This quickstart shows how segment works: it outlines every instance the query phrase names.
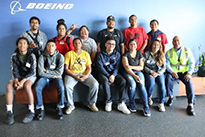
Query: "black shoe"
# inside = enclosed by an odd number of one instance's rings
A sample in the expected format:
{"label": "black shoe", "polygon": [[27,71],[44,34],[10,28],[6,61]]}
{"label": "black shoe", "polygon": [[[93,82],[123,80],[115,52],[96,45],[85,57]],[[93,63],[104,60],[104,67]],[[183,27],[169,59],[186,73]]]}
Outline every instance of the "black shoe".
{"label": "black shoe", "polygon": [[63,113],[62,108],[57,108],[58,114],[58,119],[62,120],[63,118]]}
{"label": "black shoe", "polygon": [[10,111],[8,111],[7,114],[6,124],[8,125],[12,125],[14,122],[14,116],[12,112]]}
{"label": "black shoe", "polygon": [[43,120],[45,114],[44,110],[40,109],[38,109],[37,112],[38,112],[37,116],[37,120],[41,121],[42,120]]}
{"label": "black shoe", "polygon": [[30,111],[29,112],[23,120],[22,122],[26,124],[31,122],[35,116],[35,113],[34,113]]}
{"label": "black shoe", "polygon": [[195,112],[193,106],[187,106],[187,114],[193,116],[195,116]]}
{"label": "black shoe", "polygon": [[173,105],[173,98],[174,100],[173,96],[172,99],[170,96],[166,104],[166,105],[170,107],[171,106]]}

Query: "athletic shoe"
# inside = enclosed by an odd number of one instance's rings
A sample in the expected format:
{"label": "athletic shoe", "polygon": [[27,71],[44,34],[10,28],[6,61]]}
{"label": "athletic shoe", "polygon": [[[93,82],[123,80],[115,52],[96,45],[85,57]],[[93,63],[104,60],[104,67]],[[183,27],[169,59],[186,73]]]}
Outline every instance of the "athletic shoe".
{"label": "athletic shoe", "polygon": [[192,106],[187,106],[187,114],[192,116],[196,116],[195,115],[194,107]]}
{"label": "athletic shoe", "polygon": [[146,106],[143,108],[144,116],[148,116],[147,117],[151,116],[151,112],[150,111],[149,106]]}
{"label": "athletic shoe", "polygon": [[43,120],[45,114],[44,110],[40,109],[38,109],[37,112],[38,112],[37,116],[37,120],[41,121],[42,120]]}
{"label": "athletic shoe", "polygon": [[161,105],[160,103],[158,107],[160,112],[165,112],[165,107],[163,103],[161,103]]}
{"label": "athletic shoe", "polygon": [[131,104],[130,106],[129,104],[129,110],[132,112],[136,112],[137,111],[136,108],[135,104]]}
{"label": "athletic shoe", "polygon": [[14,114],[10,111],[8,111],[7,114],[6,124],[8,125],[12,125],[14,122]]}
{"label": "athletic shoe", "polygon": [[90,104],[86,106],[89,108],[94,112],[95,112],[99,111],[95,104],[92,105]]}
{"label": "athletic shoe", "polygon": [[150,106],[153,105],[152,97],[148,97],[148,103]]}
{"label": "athletic shoe", "polygon": [[71,114],[71,112],[76,108],[74,107],[72,108],[66,108],[65,113],[66,114]]}
{"label": "athletic shoe", "polygon": [[121,103],[119,103],[117,107],[118,110],[121,111],[125,114],[130,114],[130,112],[125,103],[123,102]]}
{"label": "athletic shoe", "polygon": [[22,122],[26,124],[31,122],[35,116],[35,113],[34,113],[29,110],[29,112],[23,120]]}
{"label": "athletic shoe", "polygon": [[106,103],[105,107],[105,111],[109,112],[112,111],[112,102],[108,102],[110,103]]}

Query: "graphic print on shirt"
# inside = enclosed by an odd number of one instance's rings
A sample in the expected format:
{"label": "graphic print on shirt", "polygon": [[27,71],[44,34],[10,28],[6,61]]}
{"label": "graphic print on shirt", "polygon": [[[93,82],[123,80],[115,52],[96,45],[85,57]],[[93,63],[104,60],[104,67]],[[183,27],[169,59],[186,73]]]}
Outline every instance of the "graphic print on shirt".
{"label": "graphic print on shirt", "polygon": [[135,34],[129,33],[129,38],[132,39],[139,39],[140,37],[140,33],[133,33]]}
{"label": "graphic print on shirt", "polygon": [[84,59],[82,59],[79,57],[80,58],[76,58],[73,65],[72,70],[73,71],[82,71],[84,69],[85,65],[85,63],[86,63]]}

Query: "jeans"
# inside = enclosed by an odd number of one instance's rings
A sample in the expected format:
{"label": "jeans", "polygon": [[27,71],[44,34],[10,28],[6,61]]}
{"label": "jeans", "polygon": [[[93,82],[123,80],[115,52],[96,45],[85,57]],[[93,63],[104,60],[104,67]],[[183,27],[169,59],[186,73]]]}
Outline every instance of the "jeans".
{"label": "jeans", "polygon": [[140,81],[141,81],[140,83],[136,82],[134,78],[130,75],[128,73],[124,72],[123,75],[127,82],[128,88],[128,92],[130,103],[128,104],[133,105],[135,104],[135,98],[134,100],[136,90],[137,90],[138,87],[139,89],[140,94],[139,94],[144,106],[148,106],[148,102],[147,93],[145,86],[145,81],[143,73],[140,71],[135,71],[134,73],[140,77]]}
{"label": "jeans", "polygon": [[151,97],[152,93],[153,90],[155,85],[155,80],[156,82],[157,83],[160,94],[160,103],[164,103],[165,101],[166,88],[165,87],[165,78],[164,74],[160,75],[155,78],[156,77],[152,77],[147,73],[145,73],[146,84],[147,94],[148,92],[148,97]]}
{"label": "jeans", "polygon": [[[105,103],[109,103],[112,102],[111,98],[111,94],[110,83],[108,77],[104,76],[106,75],[100,74],[98,75],[99,83],[102,84],[103,90],[105,91],[106,99]],[[120,102],[125,102],[126,100],[126,92],[125,88],[126,86],[126,82],[124,78],[119,74],[117,74],[116,78],[115,76],[114,84],[118,86],[119,88],[119,92]]]}
{"label": "jeans", "polygon": [[173,82],[177,80],[181,80],[185,85],[186,89],[186,93],[188,101],[188,104],[192,104],[191,103],[195,104],[195,97],[192,83],[192,79],[191,79],[188,81],[185,80],[184,77],[186,74],[187,73],[177,73],[179,77],[178,79],[173,78],[171,74],[172,73],[167,73],[166,80],[166,86],[168,94],[168,96],[173,96]]}
{"label": "jeans", "polygon": [[63,108],[64,106],[64,86],[62,78],[49,78],[41,77],[37,82],[35,86],[35,91],[37,100],[36,109],[39,109],[43,107],[42,92],[42,91],[46,86],[47,85],[48,85],[50,81],[54,82],[54,84],[58,92],[58,100],[57,107],[59,108]]}
{"label": "jeans", "polygon": [[[89,98],[88,100],[90,105],[92,105],[96,103],[97,101],[98,91],[99,85],[96,79],[90,74],[88,78],[84,81],[82,83],[87,86],[89,87]],[[65,75],[64,79],[64,83],[66,88],[66,92],[68,100],[68,108],[74,108],[73,95],[74,86],[79,82],[79,80],[78,82],[75,78],[71,77],[73,76]]]}

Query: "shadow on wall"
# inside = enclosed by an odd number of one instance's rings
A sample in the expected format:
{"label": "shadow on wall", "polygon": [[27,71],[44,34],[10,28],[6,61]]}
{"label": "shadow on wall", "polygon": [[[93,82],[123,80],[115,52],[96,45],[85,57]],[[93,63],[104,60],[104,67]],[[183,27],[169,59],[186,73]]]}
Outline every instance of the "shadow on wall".
{"label": "shadow on wall", "polygon": [[104,29],[106,24],[105,20],[94,20],[91,24],[90,29],[89,27],[90,33],[90,37],[94,38],[96,40],[98,32],[103,29]]}
{"label": "shadow on wall", "polygon": [[127,19],[128,18],[119,18],[117,22],[116,21],[117,30],[118,28],[121,32],[125,31],[123,30],[129,26],[126,25],[129,25]]}

